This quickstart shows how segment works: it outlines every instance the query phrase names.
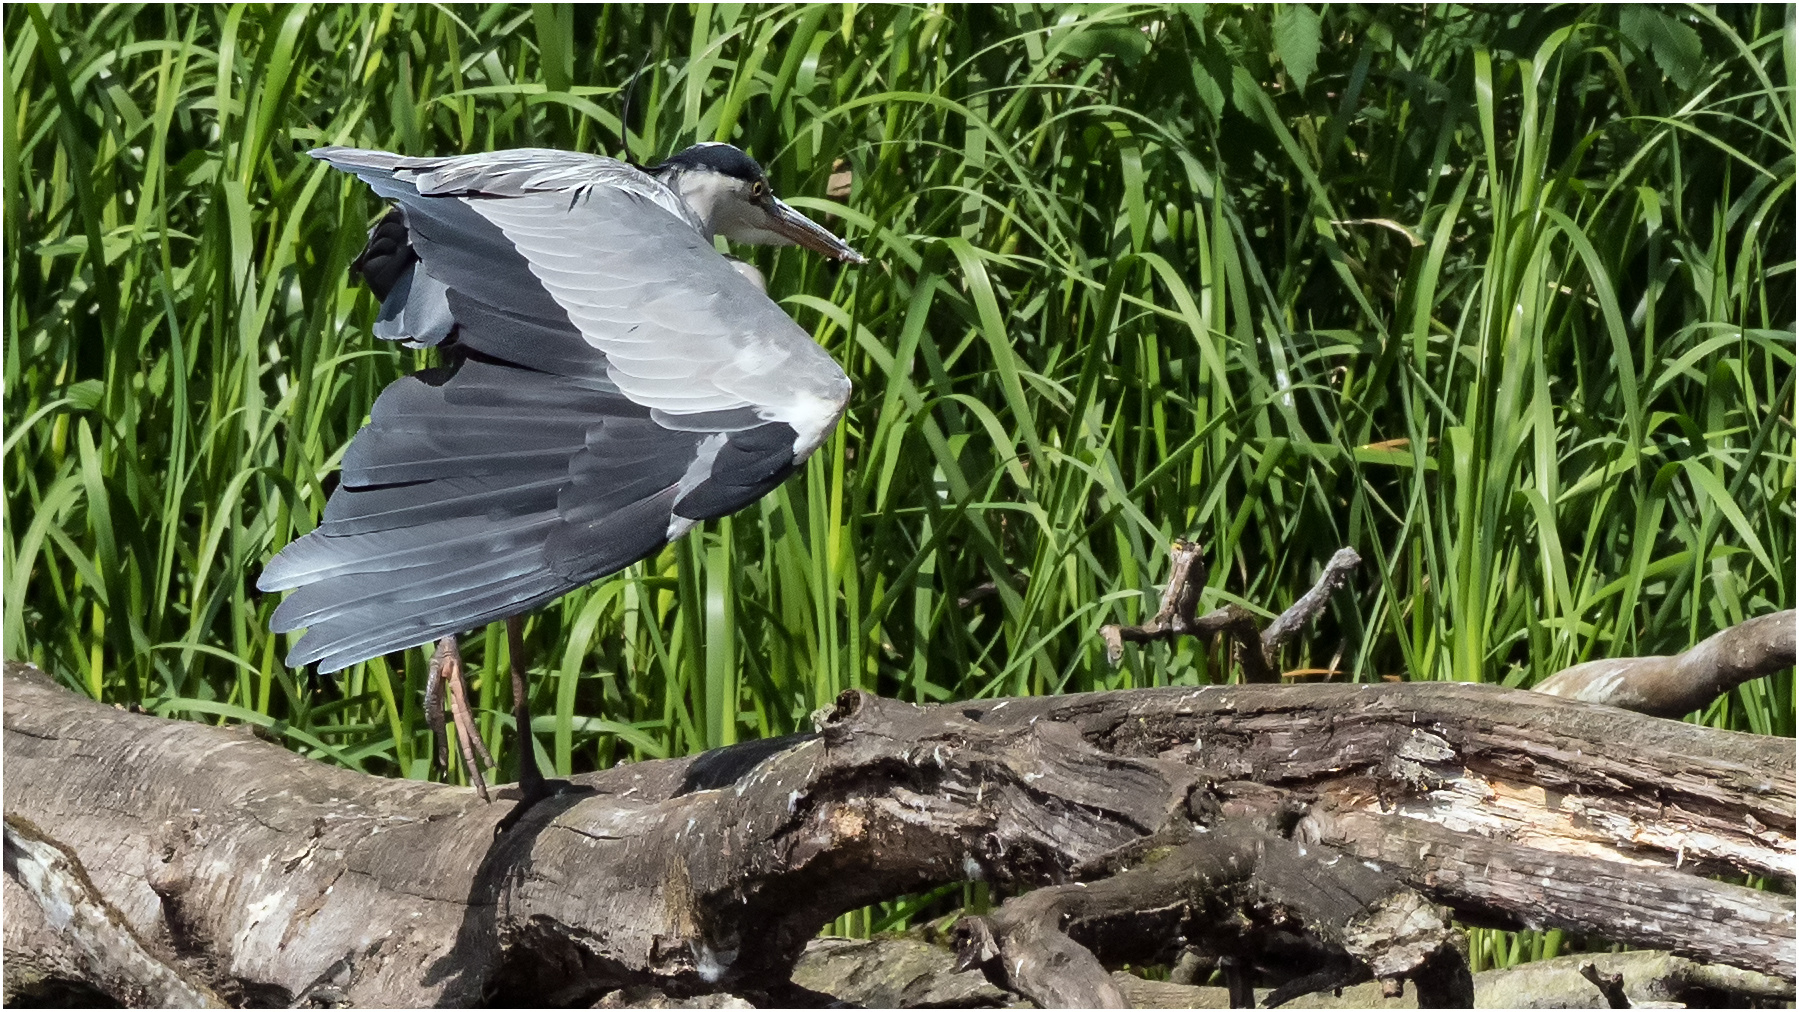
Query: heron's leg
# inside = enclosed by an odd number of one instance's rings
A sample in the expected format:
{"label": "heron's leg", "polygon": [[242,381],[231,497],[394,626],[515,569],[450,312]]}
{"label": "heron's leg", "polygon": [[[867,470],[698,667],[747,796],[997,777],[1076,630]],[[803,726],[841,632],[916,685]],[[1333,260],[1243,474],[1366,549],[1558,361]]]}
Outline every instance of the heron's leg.
{"label": "heron's leg", "polygon": [[513,616],[507,620],[508,641],[514,704],[515,725],[518,731],[518,781],[522,797],[526,806],[549,794],[547,785],[537,765],[531,727],[526,669],[526,650],[523,637],[523,616]]}
{"label": "heron's leg", "polygon": [[448,775],[447,735],[444,710],[444,689],[447,676],[446,665],[447,656],[457,650],[455,636],[447,636],[439,640],[429,662],[423,704],[424,714],[432,733],[433,747],[431,766],[432,773]]}
{"label": "heron's leg", "polygon": [[[490,801],[481,769],[494,765],[475,727],[472,709],[468,701],[464,668],[455,636],[446,636],[440,642],[434,661],[441,655],[440,670],[448,684],[451,713],[456,727],[459,752],[470,779],[478,794],[485,801]],[[440,706],[436,719],[436,727],[441,729],[443,720]]]}

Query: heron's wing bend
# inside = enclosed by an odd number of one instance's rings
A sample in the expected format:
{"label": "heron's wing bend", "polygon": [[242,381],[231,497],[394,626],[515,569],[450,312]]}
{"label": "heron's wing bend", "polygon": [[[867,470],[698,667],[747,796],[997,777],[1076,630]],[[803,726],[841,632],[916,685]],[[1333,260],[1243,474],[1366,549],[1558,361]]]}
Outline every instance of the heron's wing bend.
{"label": "heron's wing bend", "polygon": [[446,347],[455,365],[402,379],[386,389],[345,455],[342,480],[318,529],[290,545],[266,568],[257,585],[264,590],[299,588],[279,606],[271,624],[276,631],[308,629],[287,660],[330,670],[527,610],[650,554],[699,520],[732,513],[772,490],[821,442],[841,412],[850,387],[841,370],[800,328],[708,244],[661,184],[619,162],[565,152],[508,152],[448,159],[410,159],[378,152],[325,148],[318,156],[361,177],[398,209],[375,230],[359,267],[383,301],[377,335]]}

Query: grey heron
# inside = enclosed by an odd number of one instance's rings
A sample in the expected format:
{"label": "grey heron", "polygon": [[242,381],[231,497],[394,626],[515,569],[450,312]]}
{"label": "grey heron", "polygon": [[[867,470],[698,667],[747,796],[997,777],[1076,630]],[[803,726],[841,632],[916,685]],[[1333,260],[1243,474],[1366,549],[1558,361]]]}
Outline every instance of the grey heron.
{"label": "grey heron", "polygon": [[380,655],[437,641],[425,695],[439,764],[447,765],[442,705],[447,684],[464,762],[483,798],[487,793],[471,747],[491,766],[473,729],[455,636],[493,621],[508,620],[522,809],[546,790],[533,753],[521,628],[524,613],[650,555],[703,520],[730,515],[776,488],[827,438],[845,408],[851,384],[838,364],[764,294],[757,271],[716,252],[713,237],[755,245],[800,245],[842,262],[867,262],[848,245],[774,196],[759,164],[731,144],[709,143],[688,148],[645,170],[611,158],[558,150],[524,149],[450,157],[413,157],[345,147],[317,148],[311,156],[358,177],[393,205],[354,264],[381,303],[374,336],[443,351],[444,365],[404,377],[384,389],[347,451],[320,525],[272,558],[257,581],[262,591],[292,590],[270,619],[275,633],[305,629],[286,662],[330,672]]}

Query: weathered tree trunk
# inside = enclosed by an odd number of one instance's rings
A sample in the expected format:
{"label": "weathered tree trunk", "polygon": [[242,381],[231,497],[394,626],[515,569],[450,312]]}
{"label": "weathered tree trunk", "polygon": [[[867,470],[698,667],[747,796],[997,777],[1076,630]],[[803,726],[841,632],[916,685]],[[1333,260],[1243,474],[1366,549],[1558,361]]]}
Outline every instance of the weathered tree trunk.
{"label": "weathered tree trunk", "polygon": [[1004,988],[1044,1002],[1128,1000],[1105,964],[1167,962],[1192,949],[1224,959],[1237,990],[1277,985],[1279,996],[1375,979],[1464,1005],[1473,994],[1451,916],[1468,922],[1567,929],[1793,980],[1793,900],[1703,876],[1753,874],[1791,885],[1795,865],[1793,742],[1718,731],[1543,694],[1464,684],[1232,685],[916,706],[847,692],[814,734],[588,774],[496,836],[513,804],[504,788],[486,805],[465,788],[374,778],[312,762],[240,731],[132,714],[76,697],[28,667],[9,665],[5,681],[6,981],[13,996],[71,979],[134,1003],[585,1004],[616,988],[652,986],[675,996],[727,991],[765,1001],[798,1002],[812,994],[789,982],[795,961],[821,926],[841,911],[948,882],[986,879],[1014,898],[959,927],[963,958]]}

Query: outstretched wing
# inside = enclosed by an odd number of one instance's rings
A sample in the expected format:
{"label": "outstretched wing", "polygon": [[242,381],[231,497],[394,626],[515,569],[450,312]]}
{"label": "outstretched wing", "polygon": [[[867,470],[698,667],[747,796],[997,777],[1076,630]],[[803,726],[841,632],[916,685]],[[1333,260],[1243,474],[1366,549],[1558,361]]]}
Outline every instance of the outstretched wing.
{"label": "outstretched wing", "polygon": [[806,334],[704,239],[680,202],[651,178],[620,162],[566,152],[518,151],[435,160],[340,148],[314,154],[362,178],[398,209],[376,229],[360,265],[383,301],[377,336],[444,347],[453,365],[400,380],[386,390],[345,455],[342,479],[320,526],[273,559],[257,583],[262,590],[298,588],[274,613],[274,630],[308,629],[287,660],[328,671],[527,610],[648,555],[701,519],[730,514],[772,490],[825,438],[841,412],[850,388],[841,370]]}

